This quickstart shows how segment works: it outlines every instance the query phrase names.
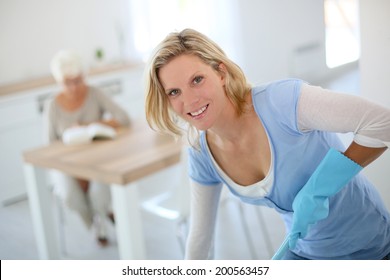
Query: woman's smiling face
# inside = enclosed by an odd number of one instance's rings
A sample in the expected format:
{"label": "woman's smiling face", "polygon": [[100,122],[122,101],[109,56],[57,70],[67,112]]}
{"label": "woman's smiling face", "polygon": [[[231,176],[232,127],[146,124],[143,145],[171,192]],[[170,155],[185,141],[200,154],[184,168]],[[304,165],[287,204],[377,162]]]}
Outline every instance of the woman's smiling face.
{"label": "woman's smiling face", "polygon": [[[224,89],[225,81],[225,75],[221,74],[205,63],[201,59],[194,55],[180,55],[161,68],[159,72],[159,79],[169,100],[171,106],[175,113],[182,118],[187,121],[199,130],[206,130],[212,127],[219,121],[223,120],[223,112],[228,102]],[[223,72],[225,69],[221,63],[220,67]]]}

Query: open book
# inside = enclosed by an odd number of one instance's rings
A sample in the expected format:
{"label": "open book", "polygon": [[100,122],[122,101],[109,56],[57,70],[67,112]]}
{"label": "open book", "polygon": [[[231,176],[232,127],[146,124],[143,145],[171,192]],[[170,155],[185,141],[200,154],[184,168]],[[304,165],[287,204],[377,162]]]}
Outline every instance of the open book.
{"label": "open book", "polygon": [[94,140],[103,139],[112,139],[116,137],[116,130],[111,127],[103,124],[97,123],[92,123],[86,126],[82,126],[72,127],[65,130],[62,137],[63,143],[68,145],[72,145],[83,144],[88,143]]}

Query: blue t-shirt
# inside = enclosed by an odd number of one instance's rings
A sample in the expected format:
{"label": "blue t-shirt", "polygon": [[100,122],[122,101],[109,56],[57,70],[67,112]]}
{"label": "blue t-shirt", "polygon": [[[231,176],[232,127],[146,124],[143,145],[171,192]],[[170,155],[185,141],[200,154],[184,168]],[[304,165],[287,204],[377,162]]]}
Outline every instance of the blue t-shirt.
{"label": "blue t-shirt", "polygon": [[[302,81],[294,79],[287,79],[278,81],[252,89],[252,97],[255,110],[267,132],[273,155],[273,162],[274,178],[273,185],[266,197],[245,197],[239,194],[224,181],[217,171],[207,151],[206,135],[203,131],[200,136],[200,150],[189,148],[189,174],[192,180],[204,185],[215,185],[219,183],[224,183],[234,195],[238,196],[243,202],[259,205],[265,205],[276,209],[282,216],[288,232],[290,231],[292,219],[292,203],[296,194],[305,184],[331,147],[341,151],[346,149],[336,134],[322,131],[301,132],[298,128],[297,121],[297,107]],[[339,192],[330,198],[329,217],[314,224],[304,239],[299,239],[294,252],[303,257],[311,259],[380,259],[390,252],[390,216],[375,188],[362,174],[358,174]]]}

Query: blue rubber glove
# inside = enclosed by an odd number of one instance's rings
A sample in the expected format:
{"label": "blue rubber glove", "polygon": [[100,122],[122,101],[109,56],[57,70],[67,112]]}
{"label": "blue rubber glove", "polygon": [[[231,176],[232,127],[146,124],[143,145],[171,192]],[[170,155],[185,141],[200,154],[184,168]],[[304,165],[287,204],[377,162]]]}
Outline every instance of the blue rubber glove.
{"label": "blue rubber glove", "polygon": [[294,212],[293,217],[292,228],[290,233],[289,248],[294,250],[298,238],[304,238],[309,230],[309,226],[314,224],[318,221],[326,218],[329,213],[329,197],[335,194],[343,188],[362,168],[362,167],[345,156],[341,153],[332,148],[328,152],[317,168],[302,189],[298,193],[294,199],[292,207]]}

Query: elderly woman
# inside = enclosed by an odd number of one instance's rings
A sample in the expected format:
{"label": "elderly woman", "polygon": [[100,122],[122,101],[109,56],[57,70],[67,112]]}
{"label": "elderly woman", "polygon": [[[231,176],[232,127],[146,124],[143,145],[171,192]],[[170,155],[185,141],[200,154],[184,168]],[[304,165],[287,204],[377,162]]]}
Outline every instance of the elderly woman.
{"label": "elderly woman", "polygon": [[[128,126],[130,122],[129,118],[125,111],[121,108],[102,92],[98,89],[87,85],[84,80],[83,66],[80,56],[72,51],[64,50],[57,53],[51,61],[51,70],[54,77],[57,82],[61,87],[60,92],[51,100],[45,105],[45,137],[48,142],[62,140],[63,134],[70,127],[85,125],[98,122],[116,128],[122,126]],[[110,206],[110,191],[108,186],[99,182],[89,181],[79,178],[75,178],[53,170],[52,175],[55,193],[59,196],[65,205],[78,213],[87,227],[95,230],[98,243],[104,247],[108,244],[106,224],[107,216],[113,221],[113,216]]]}

